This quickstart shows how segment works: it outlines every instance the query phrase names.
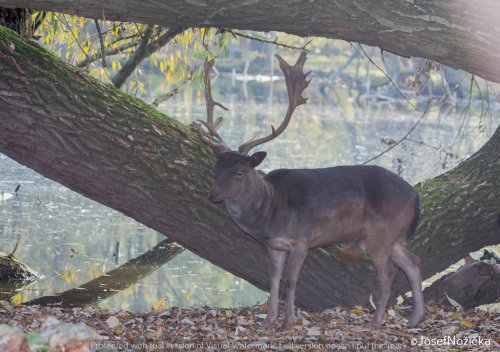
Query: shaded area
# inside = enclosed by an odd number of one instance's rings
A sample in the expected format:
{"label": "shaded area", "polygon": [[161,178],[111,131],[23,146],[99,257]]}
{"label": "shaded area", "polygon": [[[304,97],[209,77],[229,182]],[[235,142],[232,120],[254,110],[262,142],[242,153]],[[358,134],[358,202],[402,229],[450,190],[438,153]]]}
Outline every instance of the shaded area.
{"label": "shaded area", "polygon": [[17,259],[11,254],[8,255],[4,253],[0,252],[0,282],[3,288],[4,282],[21,282],[26,283],[34,281],[40,278],[40,274],[31,268],[26,264],[22,262]]}
{"label": "shaded area", "polygon": [[131,286],[141,279],[147,276],[175,257],[178,254],[183,251],[183,248],[175,244],[170,240],[164,240],[147,252],[119,267],[99,277],[76,288],[71,289],[55,296],[45,296],[26,302],[30,305],[36,304],[45,305],[59,305],[63,307],[77,307],[89,305],[113,295]]}

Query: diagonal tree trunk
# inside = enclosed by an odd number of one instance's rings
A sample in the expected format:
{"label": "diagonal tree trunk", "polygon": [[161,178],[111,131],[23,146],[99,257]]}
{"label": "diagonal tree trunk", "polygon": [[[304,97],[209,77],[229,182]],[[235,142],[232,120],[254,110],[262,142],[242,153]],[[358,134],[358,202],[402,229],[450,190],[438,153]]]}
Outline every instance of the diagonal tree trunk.
{"label": "diagonal tree trunk", "polygon": [[167,238],[151,249],[117,268],[108,272],[104,275],[83,284],[76,288],[71,289],[55,295],[39,297],[26,303],[30,305],[55,305],[63,307],[79,307],[94,304],[130,287],[135,284],[141,279],[149,275],[166,263],[170,261],[183,251],[183,248],[173,243]]}
{"label": "diagonal tree trunk", "polygon": [[[211,179],[213,158],[211,150],[201,143],[191,128],[163,115],[143,102],[85,75],[33,43],[0,26],[0,152],[46,176],[88,197],[113,208],[164,234],[200,256],[264,289],[268,288],[266,253],[263,246],[236,228],[222,206],[207,202],[206,193]],[[477,154],[453,170],[417,186],[423,205],[421,225],[416,235],[409,239],[410,245],[421,258],[424,276],[428,277],[462,258],[471,251],[499,242],[499,228],[500,190],[498,176],[500,169],[500,128]],[[374,273],[368,259],[346,264],[342,261],[337,247],[310,250],[297,289],[297,304],[305,308],[320,309],[337,305],[367,304],[374,285]],[[409,286],[400,279],[395,286],[395,293],[405,292]]]}
{"label": "diagonal tree trunk", "polygon": [[389,0],[378,1],[366,0],[302,0],[296,1],[276,0],[270,1],[248,0],[109,0],[105,1],[95,0],[68,1],[64,0],[0,0],[0,6],[27,8],[68,13],[91,18],[157,24],[166,26],[232,28],[262,31],[281,31],[302,36],[319,36],[357,42],[379,47],[402,56],[412,56],[428,58],[454,68],[458,68],[492,81],[500,82],[500,27],[498,23],[500,4],[497,0],[446,0],[417,0],[411,1]]}

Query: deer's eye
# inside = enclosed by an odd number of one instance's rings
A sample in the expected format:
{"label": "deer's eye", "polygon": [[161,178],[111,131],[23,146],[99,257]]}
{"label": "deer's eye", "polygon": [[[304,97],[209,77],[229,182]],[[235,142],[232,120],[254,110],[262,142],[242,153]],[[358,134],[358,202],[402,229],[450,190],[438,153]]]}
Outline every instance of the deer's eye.
{"label": "deer's eye", "polygon": [[237,176],[241,176],[245,173],[241,170],[240,170],[239,171],[238,170],[236,174]]}

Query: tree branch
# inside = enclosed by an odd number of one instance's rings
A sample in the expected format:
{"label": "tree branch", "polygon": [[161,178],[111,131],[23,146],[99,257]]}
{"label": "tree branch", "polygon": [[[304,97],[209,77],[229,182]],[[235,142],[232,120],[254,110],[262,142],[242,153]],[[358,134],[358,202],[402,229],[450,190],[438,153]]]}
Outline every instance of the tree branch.
{"label": "tree branch", "polygon": [[56,305],[66,307],[85,306],[106,298],[126,289],[141,279],[149,275],[166,263],[173,259],[184,250],[182,247],[172,243],[168,239],[161,242],[151,249],[146,252],[115,269],[106,273],[106,274],[77,287],[55,295],[49,296],[43,296],[32,300],[26,303],[29,305],[41,304],[42,305]]}
{"label": "tree branch", "polygon": [[99,39],[101,48],[102,66],[102,67],[106,67],[105,52],[105,47],[103,39],[103,34],[102,36],[101,29],[99,23],[97,19],[94,20],[95,24]]}
{"label": "tree branch", "polygon": [[121,87],[136,68],[142,60],[146,58],[163,47],[177,35],[183,32],[186,29],[182,27],[173,27],[168,29],[156,40],[150,43],[148,43],[153,31],[151,27],[148,27],[139,45],[134,53],[129,58],[122,68],[111,80],[114,86],[118,88]]}
{"label": "tree branch", "polygon": [[109,0],[105,1],[91,0],[68,1],[54,0],[0,0],[0,6],[24,8],[61,12],[91,18],[101,18],[166,26],[227,28],[258,31],[280,31],[304,37],[319,36],[376,46],[399,55],[427,58],[451,67],[461,69],[491,81],[500,82],[500,28],[498,24],[499,0],[456,0],[449,2],[434,0],[415,2],[411,1],[387,0],[377,5],[371,0],[345,1],[260,1],[256,7],[252,1],[239,0],[227,1],[143,0],[139,3],[135,0]]}
{"label": "tree branch", "polygon": [[223,29],[219,31],[222,33],[225,31],[230,33],[231,34],[235,37],[240,37],[248,39],[262,43],[265,43],[274,45],[290,49],[296,50],[300,50],[304,51],[309,52],[309,50],[305,48],[312,42],[312,39],[308,41],[302,46],[301,47],[289,45],[282,43],[278,42],[278,38],[277,37],[273,40],[269,40],[249,35],[226,28]]}

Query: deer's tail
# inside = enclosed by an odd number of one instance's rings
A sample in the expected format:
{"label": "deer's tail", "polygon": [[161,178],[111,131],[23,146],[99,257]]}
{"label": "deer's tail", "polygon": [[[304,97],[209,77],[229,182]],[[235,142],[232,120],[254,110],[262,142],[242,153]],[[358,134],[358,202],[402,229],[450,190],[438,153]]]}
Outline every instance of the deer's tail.
{"label": "deer's tail", "polygon": [[407,233],[407,237],[413,236],[415,232],[417,227],[420,213],[420,201],[418,193],[417,193],[415,201],[415,205],[414,216]]}

